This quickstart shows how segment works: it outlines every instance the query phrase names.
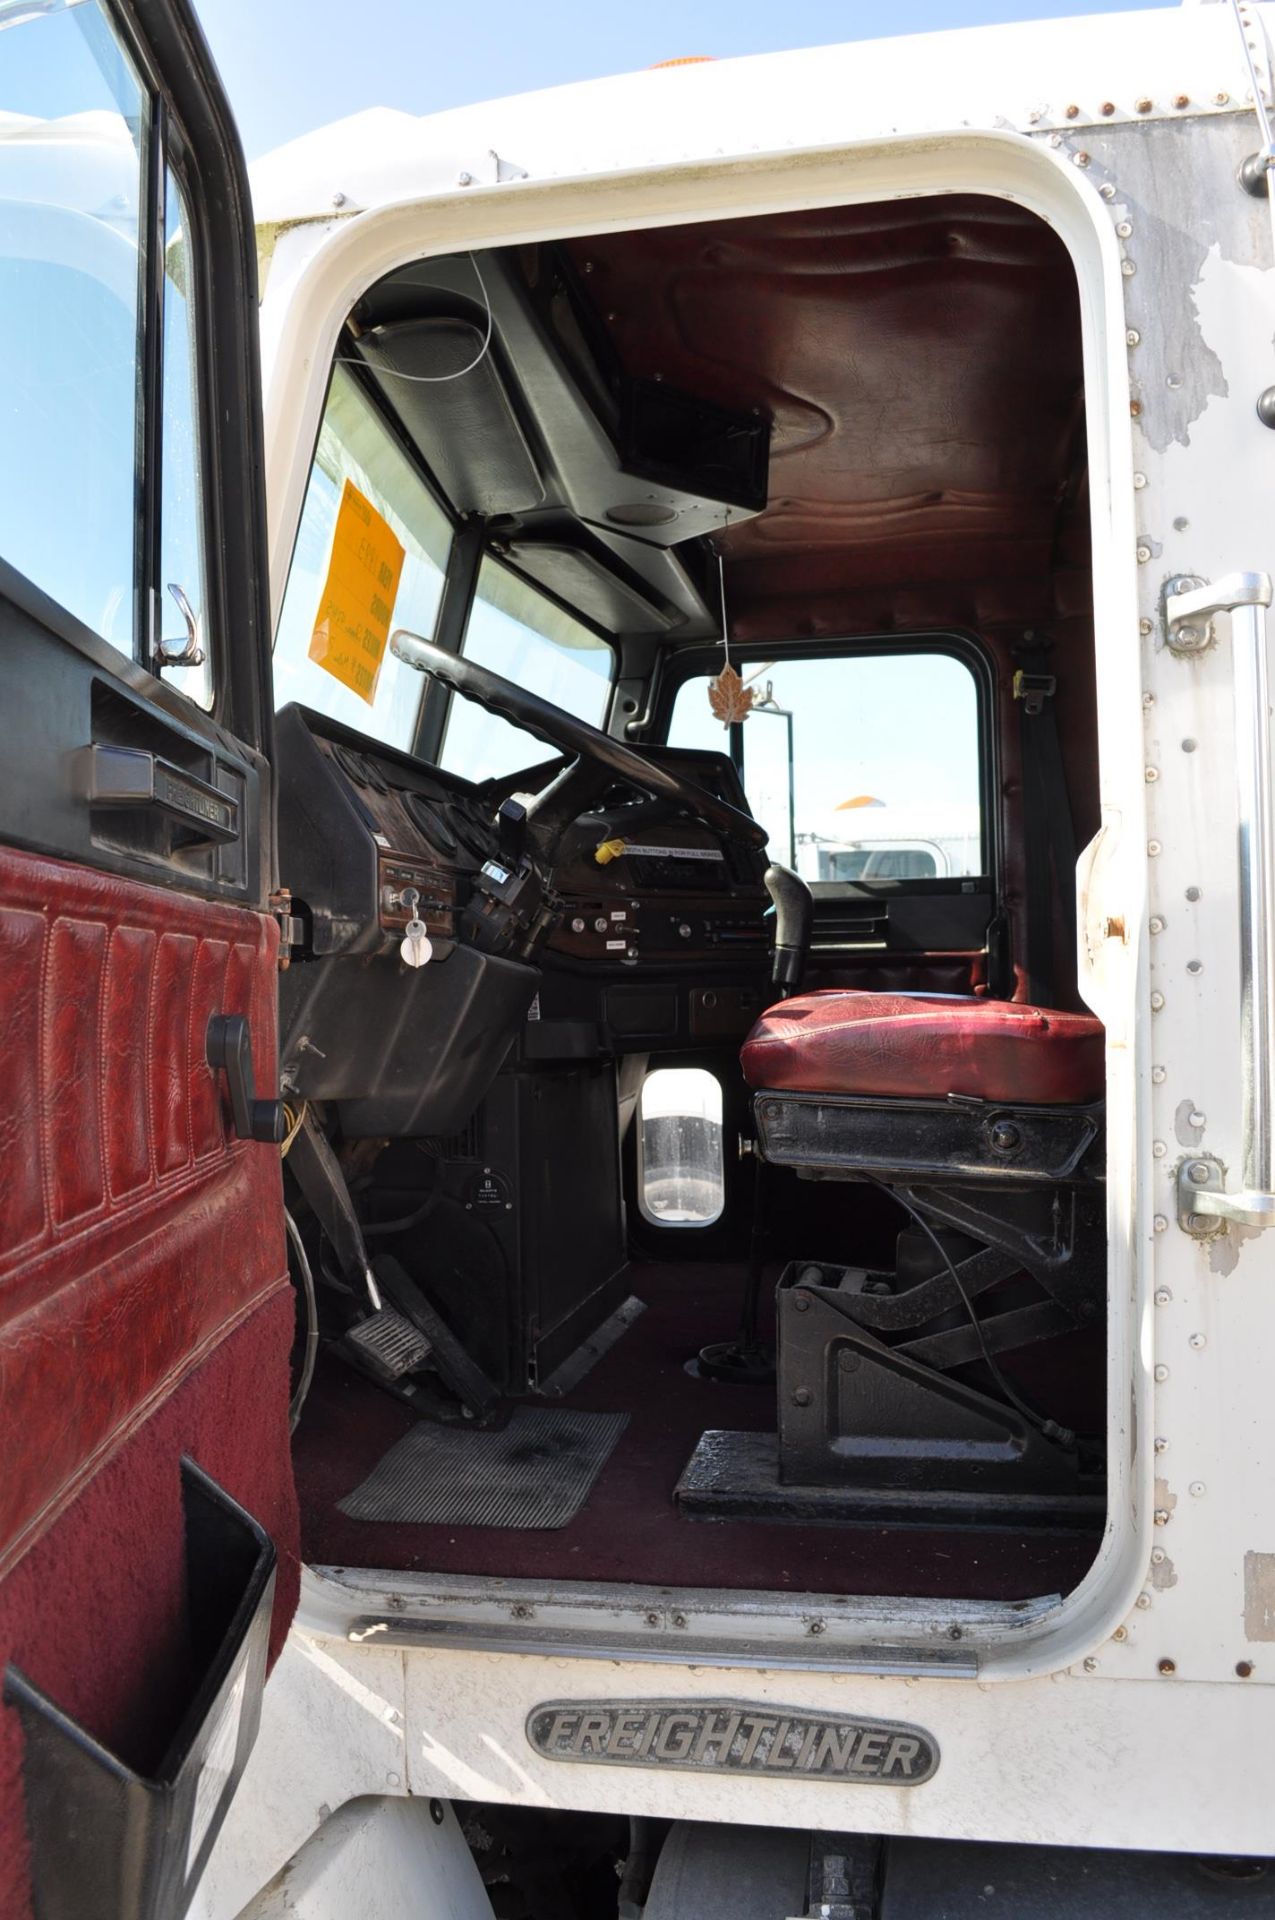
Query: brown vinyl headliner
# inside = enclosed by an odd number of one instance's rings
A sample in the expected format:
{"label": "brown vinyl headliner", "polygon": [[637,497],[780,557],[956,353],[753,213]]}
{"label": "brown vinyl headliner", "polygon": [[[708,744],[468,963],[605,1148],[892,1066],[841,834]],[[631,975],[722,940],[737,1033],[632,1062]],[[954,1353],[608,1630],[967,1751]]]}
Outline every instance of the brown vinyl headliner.
{"label": "brown vinyl headliner", "polygon": [[769,505],[722,536],[732,632],[743,641],[947,624],[986,629],[1080,611],[1087,598],[1087,556],[1081,347],[1075,274],[1059,238],[1040,219],[1005,200],[945,196],[589,238],[570,247],[584,289],[628,374],[660,379],[731,408],[760,409],[772,422]]}

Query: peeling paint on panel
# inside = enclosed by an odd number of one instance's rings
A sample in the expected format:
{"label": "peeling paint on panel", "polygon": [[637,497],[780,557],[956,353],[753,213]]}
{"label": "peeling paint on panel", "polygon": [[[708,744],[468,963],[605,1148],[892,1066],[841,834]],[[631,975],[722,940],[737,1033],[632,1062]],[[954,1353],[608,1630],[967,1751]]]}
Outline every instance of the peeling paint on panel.
{"label": "peeling paint on panel", "polygon": [[1206,1242],[1208,1248],[1210,1273],[1224,1278],[1234,1272],[1238,1262],[1239,1250],[1233,1230],[1216,1234]]}
{"label": "peeling paint on panel", "polygon": [[1192,1124],[1191,1116],[1198,1111],[1196,1103],[1189,1098],[1180,1102],[1175,1110],[1174,1125],[1176,1139],[1181,1146],[1188,1149],[1198,1147],[1203,1137],[1204,1129],[1202,1124]]}
{"label": "peeling paint on panel", "polygon": [[1252,1641],[1275,1641],[1275,1553],[1248,1551],[1244,1559],[1244,1612],[1246,1637]]}
{"label": "peeling paint on panel", "polygon": [[1126,250],[1134,261],[1146,263],[1149,270],[1127,281],[1129,318],[1142,334],[1137,357],[1137,390],[1143,400],[1138,426],[1150,446],[1163,453],[1173,443],[1190,444],[1190,429],[1212,398],[1228,398],[1229,388],[1222,360],[1204,336],[1194,293],[1211,249],[1237,265],[1265,264],[1269,248],[1267,207],[1238,192],[1234,172],[1253,144],[1252,119],[1238,114],[1223,141],[1216,121],[1190,120],[1179,123],[1173,141],[1165,141],[1151,124],[1126,123],[1089,137],[1092,178],[1115,186],[1110,212],[1133,226]]}
{"label": "peeling paint on panel", "polygon": [[1151,1586],[1159,1591],[1165,1591],[1177,1585],[1178,1577],[1173,1561],[1166,1555],[1158,1561],[1153,1560],[1149,1577]]}
{"label": "peeling paint on panel", "polygon": [[1167,1480],[1158,1477],[1155,1481],[1155,1497],[1154,1504],[1157,1511],[1164,1511],[1172,1514],[1177,1504],[1178,1496],[1170,1490]]}

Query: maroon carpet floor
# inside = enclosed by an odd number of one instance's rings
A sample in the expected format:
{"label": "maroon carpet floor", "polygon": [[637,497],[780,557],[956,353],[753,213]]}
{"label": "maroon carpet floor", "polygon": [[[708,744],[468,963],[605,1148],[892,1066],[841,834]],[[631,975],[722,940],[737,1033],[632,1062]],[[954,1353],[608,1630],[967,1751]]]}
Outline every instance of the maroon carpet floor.
{"label": "maroon carpet floor", "polygon": [[346,1518],[335,1507],[416,1420],[412,1412],[329,1354],[322,1357],[295,1441],[305,1558],[314,1564],[511,1577],[606,1580],[667,1586],[732,1587],[841,1594],[1011,1600],[1070,1590],[1088,1569],[1097,1547],[1097,1534],[949,1531],[680,1518],[671,1491],[704,1429],[774,1430],[774,1388],[726,1385],[690,1376],[684,1362],[704,1343],[733,1333],[741,1282],[740,1268],[687,1263],[633,1267],[630,1285],[648,1310],[563,1403],[577,1408],[630,1413],[629,1425],[581,1511],[568,1527],[550,1532],[373,1523]]}

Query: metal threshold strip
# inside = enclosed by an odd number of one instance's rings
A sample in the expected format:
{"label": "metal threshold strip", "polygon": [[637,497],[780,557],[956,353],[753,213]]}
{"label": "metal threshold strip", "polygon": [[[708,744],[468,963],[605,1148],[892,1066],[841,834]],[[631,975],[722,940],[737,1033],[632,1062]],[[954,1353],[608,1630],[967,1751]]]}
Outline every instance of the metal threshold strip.
{"label": "metal threshold strip", "polygon": [[623,1587],[596,1582],[556,1583],[312,1566],[305,1573],[298,1624],[308,1630],[361,1643],[412,1649],[439,1648],[714,1666],[910,1675],[977,1676],[980,1641],[1033,1631],[1063,1603],[1058,1593],[1020,1602],[937,1601],[775,1593],[726,1594],[720,1590]]}

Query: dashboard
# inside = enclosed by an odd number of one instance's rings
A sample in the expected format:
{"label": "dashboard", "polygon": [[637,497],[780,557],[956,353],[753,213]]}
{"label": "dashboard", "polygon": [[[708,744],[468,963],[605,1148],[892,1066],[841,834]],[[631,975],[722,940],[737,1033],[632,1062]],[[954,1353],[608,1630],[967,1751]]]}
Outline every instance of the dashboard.
{"label": "dashboard", "polygon": [[287,707],[278,717],[278,740],[281,873],[299,907],[306,929],[306,952],[315,955],[389,950],[413,915],[402,895],[413,887],[420,898],[416,910],[443,951],[457,938],[458,919],[479,869],[499,851],[490,802],[484,805],[477,789],[383,746],[362,739],[299,707]]}
{"label": "dashboard", "polygon": [[[554,881],[565,907],[548,943],[545,961],[592,968],[675,967],[766,955],[770,946],[764,856],[653,800],[628,795],[615,804],[582,816],[566,834],[557,856]],[[725,755],[664,748],[642,749],[654,761],[673,768],[740,811],[748,809],[736,769]]]}
{"label": "dashboard", "polygon": [[[279,715],[281,867],[306,928],[306,952],[314,956],[393,950],[413,912],[402,896],[411,888],[436,951],[446,951],[462,936],[461,918],[481,870],[505,858],[496,816],[497,796],[295,706]],[[658,803],[624,791],[613,803],[583,815],[569,828],[558,850],[551,882],[560,902],[540,962],[621,972],[648,964],[669,965],[769,951],[765,857]],[[726,755],[665,748],[643,750],[743,811],[747,806],[737,774]]]}
{"label": "dashboard", "polygon": [[[293,705],[276,716],[280,872],[302,934],[281,980],[284,1091],[339,1104],[346,1137],[438,1133],[463,1123],[516,1041],[533,1057],[592,1057],[742,1032],[765,998],[770,941],[764,855],[621,785],[567,827],[527,915],[483,919],[514,884],[521,805],[505,788],[547,784],[559,762],[484,789]],[[660,748],[643,750],[745,811],[738,774],[725,755]],[[432,948],[428,963],[413,969],[399,956],[406,926],[421,918]],[[516,942],[494,936],[498,924],[524,929]]]}

